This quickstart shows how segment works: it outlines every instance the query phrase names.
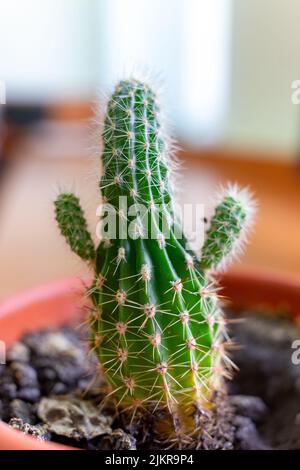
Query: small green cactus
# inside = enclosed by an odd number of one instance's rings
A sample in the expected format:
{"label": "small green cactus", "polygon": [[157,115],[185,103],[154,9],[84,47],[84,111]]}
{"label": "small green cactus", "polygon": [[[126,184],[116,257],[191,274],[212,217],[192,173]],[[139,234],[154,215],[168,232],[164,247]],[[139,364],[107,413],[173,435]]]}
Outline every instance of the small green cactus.
{"label": "small green cactus", "polygon": [[[208,228],[200,259],[187,248],[186,238],[177,236],[180,223],[173,209],[170,172],[173,173],[173,161],[160,123],[160,112],[155,94],[148,86],[137,80],[120,81],[108,103],[103,133],[104,147],[102,157],[104,172],[100,182],[100,188],[104,199],[118,214],[116,232],[113,238],[104,237],[95,250],[78,199],[72,194],[61,194],[55,202],[56,218],[61,231],[74,252],[94,265],[94,279],[88,291],[94,306],[89,320],[92,337],[92,348],[98,357],[118,406],[135,412],[137,408],[153,410],[164,406],[179,426],[187,432],[194,407],[202,411],[211,408],[215,391],[220,389],[232,363],[226,353],[225,322],[211,271],[216,269],[230,257],[243,237],[249,221],[252,207],[245,190],[240,191],[235,187],[225,189]],[[119,202],[121,196],[125,197],[128,206],[135,209],[131,215],[120,209]],[[124,236],[124,227],[128,229],[129,236]],[[168,229],[167,237],[163,227]]]}

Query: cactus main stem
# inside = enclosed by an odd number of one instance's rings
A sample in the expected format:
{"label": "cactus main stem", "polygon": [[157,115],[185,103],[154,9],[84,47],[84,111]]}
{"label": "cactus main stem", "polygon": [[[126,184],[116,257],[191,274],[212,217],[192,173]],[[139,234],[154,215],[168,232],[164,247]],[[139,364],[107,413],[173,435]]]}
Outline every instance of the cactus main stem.
{"label": "cactus main stem", "polygon": [[[220,314],[215,293],[210,290],[209,283],[196,260],[184,248],[184,240],[177,241],[173,232],[174,218],[171,207],[166,208],[171,199],[168,168],[171,164],[161,132],[159,113],[154,94],[147,86],[139,82],[125,81],[120,84],[109,103],[103,138],[105,147],[103,153],[104,175],[101,181],[102,192],[108,202],[118,209],[119,196],[126,196],[130,206],[142,205],[148,210],[134,216],[135,221],[126,221],[137,234],[137,238],[119,239],[102,242],[97,251],[96,276],[92,289],[94,306],[101,311],[101,316],[94,324],[95,348],[107,377],[122,404],[166,404],[171,410],[177,404],[197,401],[202,407],[207,406],[211,395],[213,370],[217,365],[218,339],[220,335]],[[162,222],[170,224],[170,238],[166,239],[161,227]]]}

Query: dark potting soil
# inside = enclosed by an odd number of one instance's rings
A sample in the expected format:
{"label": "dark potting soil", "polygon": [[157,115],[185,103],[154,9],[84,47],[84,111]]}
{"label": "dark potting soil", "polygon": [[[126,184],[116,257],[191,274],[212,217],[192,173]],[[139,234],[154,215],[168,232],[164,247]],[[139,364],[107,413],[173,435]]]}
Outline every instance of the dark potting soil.
{"label": "dark potting soil", "polygon": [[[24,336],[10,348],[7,354],[7,365],[0,365],[0,418],[15,428],[40,440],[50,440],[77,447],[92,449],[163,449],[172,447],[172,442],[160,439],[154,429],[154,420],[163,418],[163,411],[158,411],[159,416],[147,415],[129,424],[124,416],[116,414],[112,403],[103,399],[108,394],[105,382],[97,366],[96,358],[87,352],[84,332],[70,327],[64,327],[57,330],[41,330]],[[216,408],[210,414],[197,416],[199,430],[192,438],[183,441],[182,448],[215,449],[300,449],[300,365],[293,364],[292,355],[296,351],[291,347],[294,340],[300,339],[300,328],[292,324],[287,319],[244,312],[238,316],[245,320],[230,323],[230,334],[234,339],[235,346],[230,353],[239,370],[228,385],[228,396],[216,396]]]}

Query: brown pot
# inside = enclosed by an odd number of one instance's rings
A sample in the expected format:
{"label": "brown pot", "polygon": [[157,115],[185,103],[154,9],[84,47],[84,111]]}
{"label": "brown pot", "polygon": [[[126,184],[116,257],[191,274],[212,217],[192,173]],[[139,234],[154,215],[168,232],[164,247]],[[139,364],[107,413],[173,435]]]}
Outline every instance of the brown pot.
{"label": "brown pot", "polygon": [[[1,340],[5,342],[7,348],[24,333],[43,327],[56,327],[67,322],[74,321],[80,313],[82,302],[83,282],[73,278],[45,285],[16,296],[4,302],[0,307],[0,328]],[[224,287],[223,294],[231,300],[233,307],[249,307],[258,310],[262,309],[275,312],[285,310],[293,320],[300,319],[300,279],[285,276],[255,269],[238,269],[222,276],[221,282]],[[46,443],[40,442],[13,429],[4,423],[0,421],[0,449],[5,450],[66,450],[72,448],[54,443]]]}

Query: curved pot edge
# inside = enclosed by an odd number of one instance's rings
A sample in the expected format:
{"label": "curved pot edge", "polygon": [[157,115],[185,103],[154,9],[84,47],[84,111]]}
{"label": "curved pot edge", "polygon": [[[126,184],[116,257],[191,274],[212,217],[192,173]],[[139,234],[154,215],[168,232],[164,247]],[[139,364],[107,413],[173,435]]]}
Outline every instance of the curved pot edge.
{"label": "curved pot edge", "polygon": [[276,314],[281,313],[285,313],[295,321],[300,321],[300,277],[294,274],[275,271],[266,269],[251,267],[245,267],[232,270],[222,275],[220,279],[221,288],[223,286],[222,294],[235,306],[241,308],[254,308],[260,311],[267,310]]}

